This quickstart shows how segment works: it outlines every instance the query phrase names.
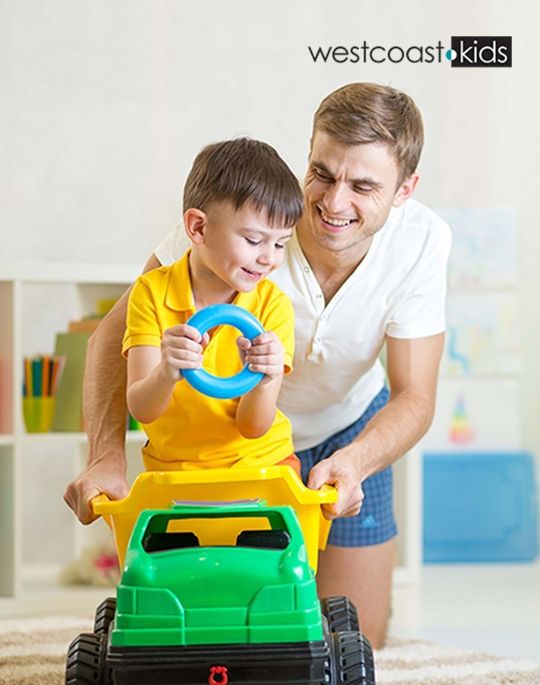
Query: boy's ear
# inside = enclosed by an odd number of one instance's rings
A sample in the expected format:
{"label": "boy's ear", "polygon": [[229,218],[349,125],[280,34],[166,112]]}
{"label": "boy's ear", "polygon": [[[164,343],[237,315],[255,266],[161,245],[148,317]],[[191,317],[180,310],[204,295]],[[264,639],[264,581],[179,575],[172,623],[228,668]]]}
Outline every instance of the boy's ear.
{"label": "boy's ear", "polygon": [[189,208],[184,214],[184,225],[187,236],[195,245],[200,245],[204,243],[204,235],[208,220],[206,213],[199,209],[195,208]]}

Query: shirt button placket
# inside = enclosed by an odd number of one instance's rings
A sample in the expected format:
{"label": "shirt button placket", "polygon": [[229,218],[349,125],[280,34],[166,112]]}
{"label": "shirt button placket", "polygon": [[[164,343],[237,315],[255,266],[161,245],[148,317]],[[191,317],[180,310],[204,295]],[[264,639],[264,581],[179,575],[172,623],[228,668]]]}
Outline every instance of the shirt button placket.
{"label": "shirt button placket", "polygon": [[325,324],[327,316],[324,311],[319,315],[319,319],[315,330],[313,342],[313,348],[315,352],[320,352],[322,347],[322,340],[324,335],[326,324]]}

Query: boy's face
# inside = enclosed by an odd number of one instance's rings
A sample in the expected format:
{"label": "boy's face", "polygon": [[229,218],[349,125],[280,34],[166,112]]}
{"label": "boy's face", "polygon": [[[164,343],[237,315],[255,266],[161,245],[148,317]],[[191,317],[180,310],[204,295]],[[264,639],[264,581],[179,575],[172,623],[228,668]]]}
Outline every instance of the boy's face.
{"label": "boy's face", "polygon": [[282,264],[284,256],[284,248],[292,233],[292,228],[285,228],[271,225],[265,211],[261,212],[247,204],[236,210],[230,202],[224,201],[211,204],[205,213],[206,221],[202,228],[199,240],[192,239],[201,258],[200,265],[205,268],[207,276],[215,276],[234,290],[245,292],[251,291],[257,283]]}

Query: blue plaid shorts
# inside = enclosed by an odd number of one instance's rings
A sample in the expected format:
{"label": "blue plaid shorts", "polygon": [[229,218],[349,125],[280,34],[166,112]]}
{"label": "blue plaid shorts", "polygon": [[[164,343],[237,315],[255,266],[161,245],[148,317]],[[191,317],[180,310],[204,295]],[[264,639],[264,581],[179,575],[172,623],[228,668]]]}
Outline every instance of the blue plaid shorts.
{"label": "blue plaid shorts", "polygon": [[[397,535],[397,528],[393,511],[393,492],[392,469],[389,467],[367,478],[362,485],[364,498],[360,513],[356,516],[340,518],[333,521],[328,542],[333,545],[345,547],[359,547],[383,543]],[[302,478],[306,483],[310,471],[315,464],[331,455],[337,450],[349,444],[362,430],[371,417],[388,403],[389,391],[385,386],[373,400],[361,417],[353,424],[331,436],[318,445],[296,453],[302,463]]]}

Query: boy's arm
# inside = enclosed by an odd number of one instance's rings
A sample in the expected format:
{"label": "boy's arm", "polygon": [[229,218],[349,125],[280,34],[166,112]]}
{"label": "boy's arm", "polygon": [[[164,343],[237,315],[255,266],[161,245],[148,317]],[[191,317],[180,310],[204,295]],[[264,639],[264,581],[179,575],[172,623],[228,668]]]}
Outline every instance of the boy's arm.
{"label": "boy's arm", "polygon": [[166,410],[176,384],[182,381],[181,370],[202,368],[202,352],[209,339],[208,334],[202,337],[197,329],[183,323],[165,330],[160,348],[144,345],[131,347],[128,352],[127,403],[130,413],[139,421],[146,424],[151,423],[160,417]]}
{"label": "boy's arm", "polygon": [[265,374],[264,378],[255,388],[240,399],[236,415],[236,422],[239,430],[244,437],[249,438],[261,437],[270,429],[275,417],[277,401],[284,373],[284,350],[280,340],[275,333],[267,331],[250,342],[246,337],[238,339],[238,345],[244,353],[246,362],[252,371]]}
{"label": "boy's arm", "polygon": [[[82,523],[88,524],[96,518],[91,512],[89,504],[92,498],[103,492],[113,499],[121,499],[128,494],[126,475],[125,437],[127,409],[126,404],[126,364],[121,354],[121,345],[124,332],[129,289],[123,295],[103,320],[89,340],[86,360],[83,393],[83,410],[88,438],[88,454],[86,467],[66,488],[64,499]],[[144,266],[143,273],[161,266],[153,254]]]}
{"label": "boy's arm", "polygon": [[179,376],[174,377],[164,374],[160,363],[161,359],[160,348],[148,346],[138,346],[130,349],[128,353],[127,398],[127,405],[130,413],[137,421],[147,424],[153,422],[163,414],[166,409]]}
{"label": "boy's arm", "polygon": [[251,391],[242,397],[237,408],[236,421],[239,430],[242,435],[247,438],[257,438],[263,436],[270,428],[275,418],[277,401],[281,386],[282,376],[274,379],[271,383],[264,385],[262,381]]}

